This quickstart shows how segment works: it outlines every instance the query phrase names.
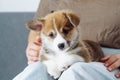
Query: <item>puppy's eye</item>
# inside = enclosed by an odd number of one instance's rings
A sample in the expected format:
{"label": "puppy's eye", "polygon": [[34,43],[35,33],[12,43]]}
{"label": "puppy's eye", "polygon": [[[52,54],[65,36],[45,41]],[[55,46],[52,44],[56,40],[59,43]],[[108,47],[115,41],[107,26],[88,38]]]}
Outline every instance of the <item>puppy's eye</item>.
{"label": "puppy's eye", "polygon": [[53,33],[51,32],[49,35],[50,38],[54,38],[55,37]]}
{"label": "puppy's eye", "polygon": [[65,29],[63,29],[63,32],[64,34],[68,34],[69,30]]}

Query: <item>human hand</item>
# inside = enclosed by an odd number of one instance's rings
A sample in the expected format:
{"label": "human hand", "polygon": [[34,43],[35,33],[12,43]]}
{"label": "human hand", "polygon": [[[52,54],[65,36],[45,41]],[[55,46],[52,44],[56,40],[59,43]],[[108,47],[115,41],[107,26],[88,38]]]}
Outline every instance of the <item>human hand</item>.
{"label": "human hand", "polygon": [[[112,55],[107,55],[100,60],[102,61],[106,64],[105,65],[110,72],[120,67],[120,54],[110,54]],[[118,78],[120,78],[120,72],[119,72],[114,75]]]}
{"label": "human hand", "polygon": [[37,41],[28,43],[28,45],[26,49],[26,55],[28,60],[28,64],[34,63],[34,62],[38,61],[39,54],[41,43],[40,37],[38,36],[37,35],[36,40]]}

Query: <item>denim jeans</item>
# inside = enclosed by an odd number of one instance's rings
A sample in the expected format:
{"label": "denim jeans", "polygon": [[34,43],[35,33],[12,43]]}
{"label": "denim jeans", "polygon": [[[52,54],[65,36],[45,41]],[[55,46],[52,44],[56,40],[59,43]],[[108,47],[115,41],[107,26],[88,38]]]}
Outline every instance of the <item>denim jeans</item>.
{"label": "denim jeans", "polygon": [[[62,74],[58,80],[120,80],[120,78],[117,78],[114,76],[116,72],[120,71],[119,70],[115,70],[111,72],[109,72],[106,68],[103,63],[97,62],[83,63],[85,62],[78,62],[72,65],[72,66],[62,73]],[[44,66],[41,62],[37,62],[35,63],[34,63],[30,65],[29,65],[20,73],[12,80],[55,80],[52,77],[51,78],[47,72],[45,65]],[[116,50],[112,49],[114,50],[110,49],[110,50],[106,48],[103,48],[104,52],[107,53],[120,53],[120,50]]]}

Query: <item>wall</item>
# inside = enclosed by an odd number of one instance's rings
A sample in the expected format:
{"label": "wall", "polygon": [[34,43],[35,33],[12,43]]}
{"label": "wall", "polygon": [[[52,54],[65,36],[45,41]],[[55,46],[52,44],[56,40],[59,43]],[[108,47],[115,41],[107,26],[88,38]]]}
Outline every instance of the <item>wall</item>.
{"label": "wall", "polygon": [[0,12],[35,12],[36,11],[39,4],[40,0],[0,0]]}

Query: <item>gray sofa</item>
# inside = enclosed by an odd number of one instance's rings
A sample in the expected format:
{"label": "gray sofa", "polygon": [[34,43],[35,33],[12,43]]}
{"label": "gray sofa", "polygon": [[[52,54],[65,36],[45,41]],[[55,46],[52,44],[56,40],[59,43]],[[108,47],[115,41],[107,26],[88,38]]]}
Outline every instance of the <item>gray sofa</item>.
{"label": "gray sofa", "polygon": [[0,80],[12,80],[13,76],[14,77],[20,72],[27,66],[27,59],[25,53],[25,52],[27,45],[27,38],[29,30],[26,29],[25,25],[26,21],[34,17],[34,12],[30,12],[32,13],[0,13]]}

